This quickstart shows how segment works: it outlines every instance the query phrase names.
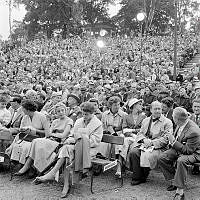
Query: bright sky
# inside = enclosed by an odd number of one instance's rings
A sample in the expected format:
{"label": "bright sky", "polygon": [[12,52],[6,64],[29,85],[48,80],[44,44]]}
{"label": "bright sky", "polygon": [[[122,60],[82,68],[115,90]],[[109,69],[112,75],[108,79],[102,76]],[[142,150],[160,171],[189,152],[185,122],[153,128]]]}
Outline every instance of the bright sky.
{"label": "bright sky", "polygon": [[[3,2],[1,2],[0,5],[0,35],[1,35],[3,40],[7,39],[9,35],[9,9],[7,4]],[[26,12],[24,7],[22,6],[21,6],[18,8],[13,9],[12,14],[12,18],[13,20],[22,21],[23,17],[24,17]],[[3,0],[0,0],[1,1]]]}

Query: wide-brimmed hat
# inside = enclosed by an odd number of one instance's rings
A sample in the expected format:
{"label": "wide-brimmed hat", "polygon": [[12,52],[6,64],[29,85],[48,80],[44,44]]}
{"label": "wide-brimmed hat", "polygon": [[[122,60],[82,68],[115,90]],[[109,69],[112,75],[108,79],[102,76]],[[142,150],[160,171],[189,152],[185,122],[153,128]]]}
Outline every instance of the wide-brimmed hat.
{"label": "wide-brimmed hat", "polygon": [[74,98],[77,102],[79,105],[81,102],[81,101],[79,97],[74,94],[69,94],[67,97],[67,99],[70,97]]}
{"label": "wide-brimmed hat", "polygon": [[139,102],[143,102],[143,99],[141,99],[133,98],[129,100],[128,105],[129,108],[138,103]]}

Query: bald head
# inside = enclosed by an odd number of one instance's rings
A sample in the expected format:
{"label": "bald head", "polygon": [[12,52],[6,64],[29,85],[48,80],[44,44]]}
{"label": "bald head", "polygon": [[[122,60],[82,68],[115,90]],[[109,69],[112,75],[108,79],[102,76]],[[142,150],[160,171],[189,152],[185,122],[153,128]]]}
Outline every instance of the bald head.
{"label": "bald head", "polygon": [[151,103],[151,108],[155,106],[158,106],[162,107],[162,105],[159,101],[155,101]]}
{"label": "bald head", "polygon": [[161,116],[162,112],[162,105],[159,101],[155,101],[151,103],[151,109],[152,117],[155,118],[159,118]]}
{"label": "bald head", "polygon": [[176,107],[173,112],[173,118],[176,125],[180,126],[186,122],[189,118],[187,110],[181,107]]}

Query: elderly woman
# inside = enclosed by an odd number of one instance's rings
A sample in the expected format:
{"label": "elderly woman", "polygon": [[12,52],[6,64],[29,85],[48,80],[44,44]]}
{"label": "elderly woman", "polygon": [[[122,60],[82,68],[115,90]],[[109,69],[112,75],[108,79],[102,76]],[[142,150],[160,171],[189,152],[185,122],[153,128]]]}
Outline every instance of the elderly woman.
{"label": "elderly woman", "polygon": [[[142,112],[142,105],[143,101],[142,99],[138,99],[134,98],[128,101],[128,108],[129,114],[124,116],[123,119],[122,127],[123,129],[123,134],[120,135],[124,137],[124,145],[122,146],[117,146],[115,150],[115,154],[116,154],[120,162],[128,167],[129,167],[129,162],[128,164],[129,158],[128,160],[127,155],[129,148],[130,144],[135,141],[136,135],[139,131],[141,127],[142,122],[146,117],[145,113]],[[119,164],[118,163],[117,169],[116,176],[120,178],[121,176],[121,169]]]}
{"label": "elderly woman", "polygon": [[103,134],[103,130],[101,121],[94,115],[94,106],[89,102],[85,102],[81,107],[82,109],[83,117],[78,119],[76,121],[69,137],[66,141],[64,145],[61,149],[59,155],[59,159],[53,169],[48,173],[43,176],[35,178],[35,183],[40,183],[49,180],[55,179],[55,175],[63,164],[66,163],[66,167],[64,173],[64,186],[62,194],[62,198],[63,197],[67,196],[69,189],[69,166],[71,166],[74,159],[74,171],[80,174],[84,175],[88,170],[91,166],[91,157],[95,156],[97,152],[96,147],[100,144]]}
{"label": "elderly woman", "polygon": [[33,164],[36,169],[40,172],[41,172],[52,162],[55,157],[55,153],[54,152],[57,147],[58,147],[59,143],[60,142],[64,142],[64,141],[69,135],[71,129],[73,125],[73,120],[66,116],[67,112],[67,110],[66,106],[62,103],[58,103],[55,107],[55,111],[57,116],[57,119],[53,121],[50,130],[50,136],[47,138],[40,138],[33,140],[30,151],[28,159],[27,159],[25,164],[21,170],[17,173],[15,174],[20,175],[21,175],[28,171],[28,170],[31,166]]}
{"label": "elderly woman", "polygon": [[20,127],[20,131],[21,133],[16,136],[13,142],[10,147],[6,149],[6,153],[10,155],[12,160],[18,161],[19,163],[24,164],[26,160],[26,159],[29,155],[29,153],[31,146],[31,142],[25,141],[25,137],[24,139],[20,139],[20,134],[22,133],[25,135],[44,137],[49,135],[49,123],[45,115],[37,111],[37,107],[33,101],[31,100],[24,100],[22,103],[22,108],[25,115],[22,119]]}

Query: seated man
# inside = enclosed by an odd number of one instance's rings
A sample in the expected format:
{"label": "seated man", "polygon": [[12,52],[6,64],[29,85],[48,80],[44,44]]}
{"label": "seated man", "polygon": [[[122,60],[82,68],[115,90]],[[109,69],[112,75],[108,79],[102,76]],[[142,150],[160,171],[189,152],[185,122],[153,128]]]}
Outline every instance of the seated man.
{"label": "seated man", "polygon": [[[171,185],[167,188],[168,192],[176,189],[176,194],[174,199],[178,199],[183,200],[184,198],[184,192],[183,190],[185,186],[185,181],[187,177],[188,166],[196,162],[200,162],[200,130],[198,126],[191,120],[190,120],[188,116],[188,112],[184,108],[178,107],[174,109],[173,116],[174,121],[177,126],[174,134],[168,136],[170,145],[171,143],[171,148],[163,153],[159,157],[158,163],[165,177],[165,179],[169,181]],[[174,166],[177,162],[176,167]]]}
{"label": "seated man", "polygon": [[[193,103],[192,108],[194,113],[190,116],[190,119],[195,122],[198,126],[199,128],[200,126],[200,99],[197,99],[193,100]],[[199,167],[198,166],[194,166],[193,171],[192,169],[192,174],[196,175],[200,173]]]}
{"label": "seated man", "polygon": [[168,143],[168,135],[173,133],[173,125],[170,119],[167,118],[162,115],[162,105],[159,101],[155,101],[151,103],[150,112],[151,110],[151,116],[143,120],[141,128],[136,138],[136,142],[131,145],[130,150],[130,168],[133,173],[131,185],[137,185],[141,183],[146,182],[147,176],[148,178],[149,171],[157,166],[157,161],[158,157],[161,152],[166,150]]}

